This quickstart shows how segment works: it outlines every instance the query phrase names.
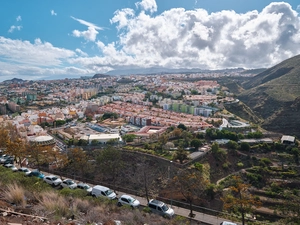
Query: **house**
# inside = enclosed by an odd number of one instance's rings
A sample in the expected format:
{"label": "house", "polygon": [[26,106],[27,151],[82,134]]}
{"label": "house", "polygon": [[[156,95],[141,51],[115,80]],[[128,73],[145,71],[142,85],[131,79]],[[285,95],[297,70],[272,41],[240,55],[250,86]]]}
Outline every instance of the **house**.
{"label": "house", "polygon": [[281,143],[284,144],[294,144],[295,142],[295,137],[286,135],[283,135],[281,139]]}

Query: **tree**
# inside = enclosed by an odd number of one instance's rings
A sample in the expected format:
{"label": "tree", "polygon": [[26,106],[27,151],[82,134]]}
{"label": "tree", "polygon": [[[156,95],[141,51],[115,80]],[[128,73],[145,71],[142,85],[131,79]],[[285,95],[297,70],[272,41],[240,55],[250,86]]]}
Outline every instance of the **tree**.
{"label": "tree", "polygon": [[216,154],[219,150],[219,144],[216,142],[214,142],[211,147],[211,150],[213,154]]}
{"label": "tree", "polygon": [[73,169],[71,170],[75,172],[77,171],[80,172],[81,176],[83,176],[88,167],[88,158],[85,152],[80,148],[72,148],[68,150],[67,154],[69,162],[69,166]]}
{"label": "tree", "polygon": [[127,162],[126,171],[121,171],[122,175],[121,176],[125,178],[127,182],[131,182],[137,191],[137,192],[142,191],[143,193],[147,200],[149,203],[150,197],[156,195],[157,187],[161,185],[163,185],[158,183],[159,182],[158,177],[166,177],[167,173],[167,169],[160,164],[159,162],[148,160],[144,157],[140,158],[139,158],[137,163],[133,162]]}
{"label": "tree", "polygon": [[5,152],[10,155],[14,156],[16,160],[19,164],[21,166],[22,159],[26,156],[26,149],[24,141],[23,141],[19,138],[12,142],[10,139],[7,142],[6,146],[6,150]]}
{"label": "tree", "polygon": [[199,139],[193,139],[191,142],[191,146],[195,148],[195,150],[198,150],[199,146],[200,147],[202,143]]}
{"label": "tree", "polygon": [[54,150],[48,152],[49,154],[49,164],[50,162],[53,166],[53,168],[57,169],[65,167],[69,162],[69,160],[66,154],[63,153],[55,149],[52,149]]}
{"label": "tree", "polygon": [[45,146],[34,144],[27,144],[26,147],[26,151],[29,156],[30,162],[32,163],[40,169],[40,166],[49,162],[49,152],[53,151],[51,146]]}
{"label": "tree", "polygon": [[172,133],[173,133],[174,137],[179,138],[181,136],[182,130],[178,128],[175,128]]}
{"label": "tree", "polygon": [[176,127],[182,130],[187,130],[187,128],[184,124],[180,124]]}
{"label": "tree", "polygon": [[126,134],[122,136],[122,139],[126,142],[132,142],[136,137],[136,135],[134,134]]}
{"label": "tree", "polygon": [[235,213],[240,213],[242,217],[242,224],[244,225],[245,223],[245,217],[246,213],[250,213],[256,208],[260,207],[263,204],[253,196],[248,190],[251,185],[249,184],[245,184],[241,178],[241,177],[237,176],[233,176],[232,179],[232,184],[228,187],[229,191],[229,193],[222,198],[221,199],[224,203],[223,207],[225,210],[229,210]]}
{"label": "tree", "polygon": [[64,125],[66,122],[65,120],[56,120],[55,123],[57,127]]}
{"label": "tree", "polygon": [[240,146],[240,149],[243,151],[249,151],[250,150],[250,146],[249,143],[245,142],[242,142]]}
{"label": "tree", "polygon": [[9,134],[9,133],[4,124],[1,124],[0,127],[0,148],[4,148],[5,150],[7,142],[9,139],[10,141]]}
{"label": "tree", "polygon": [[186,151],[181,147],[179,147],[177,151],[176,149],[175,156],[174,154],[173,160],[180,160],[178,161],[182,164],[184,161],[184,160],[188,159],[188,155]]}
{"label": "tree", "polygon": [[115,183],[120,171],[122,170],[123,166],[122,158],[121,153],[120,151],[116,149],[111,146],[109,146],[103,150],[100,150],[96,159],[102,173],[109,177],[112,180],[114,188],[116,187]]}
{"label": "tree", "polygon": [[209,183],[207,179],[205,179],[202,172],[196,169],[185,169],[178,172],[177,176],[174,177],[175,184],[179,189],[182,195],[186,200],[189,204],[190,212],[189,216],[192,217],[194,216],[193,211],[193,207],[192,209],[193,202],[200,199],[202,195],[205,191],[208,184]]}
{"label": "tree", "polygon": [[234,150],[238,148],[238,143],[236,141],[230,140],[227,144],[227,148],[233,150]]}

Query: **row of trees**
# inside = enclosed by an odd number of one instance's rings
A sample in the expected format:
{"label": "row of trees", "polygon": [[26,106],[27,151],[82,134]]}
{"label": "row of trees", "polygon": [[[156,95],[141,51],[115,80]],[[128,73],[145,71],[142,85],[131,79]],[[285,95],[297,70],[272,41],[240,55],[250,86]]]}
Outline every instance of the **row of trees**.
{"label": "row of trees", "polygon": [[215,139],[229,139],[235,141],[237,141],[241,139],[250,138],[262,138],[263,136],[262,132],[258,131],[254,132],[250,132],[246,135],[239,133],[234,132],[224,129],[221,130],[212,128],[208,128],[206,131],[206,137],[207,137],[214,140]]}

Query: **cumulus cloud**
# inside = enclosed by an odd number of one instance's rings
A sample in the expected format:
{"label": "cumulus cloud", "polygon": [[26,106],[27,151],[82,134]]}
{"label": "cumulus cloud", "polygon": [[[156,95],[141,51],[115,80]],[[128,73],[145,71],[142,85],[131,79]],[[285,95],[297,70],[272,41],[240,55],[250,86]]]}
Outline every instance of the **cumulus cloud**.
{"label": "cumulus cloud", "polygon": [[14,64],[18,64],[36,66],[40,66],[42,65],[46,67],[57,66],[61,64],[61,59],[75,56],[74,52],[69,50],[55,47],[49,42],[43,42],[39,39],[37,39],[32,43],[28,41],[17,40],[13,40],[8,38],[0,37],[0,57],[5,59],[5,61]]}
{"label": "cumulus cloud", "polygon": [[135,4],[138,9],[140,6],[141,10],[147,11],[150,11],[152,13],[157,11],[157,5],[155,0],[143,0],[140,2],[135,3]]}
{"label": "cumulus cloud", "polygon": [[50,12],[52,16],[57,16],[57,13],[53,10],[50,11]]}
{"label": "cumulus cloud", "polygon": [[113,67],[125,66],[132,67],[158,66],[176,68],[191,68],[212,69],[234,67],[256,68],[263,67],[268,67],[290,57],[300,53],[299,45],[300,41],[300,24],[298,15],[288,3],[280,2],[271,3],[260,12],[256,10],[241,14],[226,10],[209,14],[205,9],[186,10],[182,8],[174,8],[154,16],[147,14],[146,9],[151,9],[149,1],[143,1],[136,4],[143,9],[138,15],[133,9],[125,9],[116,11],[111,21],[119,30],[119,38],[118,42],[106,44],[98,41],[97,45],[104,56],[96,59],[98,65]]}
{"label": "cumulus cloud", "polygon": [[12,25],[8,31],[10,33],[14,32],[16,30],[20,31],[22,28],[22,26],[18,26]]}
{"label": "cumulus cloud", "polygon": [[0,79],[5,81],[5,77],[10,77],[10,79],[14,76],[21,76],[25,79],[40,79],[55,76],[59,77],[59,75],[78,76],[86,74],[93,74],[94,71],[87,68],[83,68],[77,65],[70,65],[68,60],[77,57],[76,52],[79,52],[83,55],[86,54],[79,49],[75,52],[70,50],[55,47],[50,43],[37,39],[32,43],[28,41],[14,40],[0,36],[0,58],[3,59],[0,63]]}
{"label": "cumulus cloud", "polygon": [[96,25],[90,22],[80,19],[76,18],[71,16],[71,18],[77,21],[81,24],[86,26],[89,28],[85,31],[81,31],[77,30],[78,29],[72,31],[73,36],[78,37],[83,37],[85,40],[94,42],[96,39],[98,33],[100,33],[96,30],[103,30],[103,28]]}
{"label": "cumulus cloud", "polygon": [[20,15],[16,18],[17,23],[18,22],[22,20],[22,19]]}

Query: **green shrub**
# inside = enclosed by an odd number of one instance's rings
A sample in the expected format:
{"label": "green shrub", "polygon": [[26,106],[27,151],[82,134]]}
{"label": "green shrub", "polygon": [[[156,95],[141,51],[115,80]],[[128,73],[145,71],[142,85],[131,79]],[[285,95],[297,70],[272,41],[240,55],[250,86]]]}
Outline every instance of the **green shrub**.
{"label": "green shrub", "polygon": [[198,162],[196,162],[195,164],[194,162],[194,167],[198,170],[202,172],[203,170],[203,166],[204,168],[203,164],[202,164]]}
{"label": "green shrub", "polygon": [[241,162],[239,162],[238,161],[237,166],[241,168],[242,167],[244,167],[244,164]]}
{"label": "green shrub", "polygon": [[77,189],[64,188],[60,190],[59,193],[64,196],[70,196],[72,197],[85,198],[83,197],[87,196],[87,192],[85,190]]}
{"label": "green shrub", "polygon": [[231,164],[227,162],[222,165],[222,166],[224,170],[228,170],[228,169],[230,165]]}
{"label": "green shrub", "polygon": [[143,212],[147,213],[151,213],[151,209],[148,207],[144,207],[143,210]]}

